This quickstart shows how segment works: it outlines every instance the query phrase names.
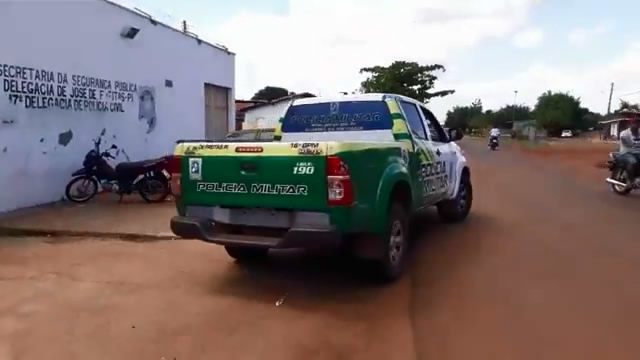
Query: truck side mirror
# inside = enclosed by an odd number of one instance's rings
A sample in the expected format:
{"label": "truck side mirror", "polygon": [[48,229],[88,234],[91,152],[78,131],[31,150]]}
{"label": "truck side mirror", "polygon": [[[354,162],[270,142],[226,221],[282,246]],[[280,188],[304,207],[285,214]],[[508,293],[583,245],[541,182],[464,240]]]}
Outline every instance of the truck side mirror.
{"label": "truck side mirror", "polygon": [[462,139],[463,137],[463,131],[462,133],[461,129],[448,129],[448,135],[450,140],[453,141],[457,141]]}

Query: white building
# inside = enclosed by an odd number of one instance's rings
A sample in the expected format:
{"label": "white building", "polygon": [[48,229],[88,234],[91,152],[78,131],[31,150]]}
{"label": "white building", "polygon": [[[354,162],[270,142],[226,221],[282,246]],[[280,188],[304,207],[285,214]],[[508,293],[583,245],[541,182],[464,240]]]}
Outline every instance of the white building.
{"label": "white building", "polygon": [[603,128],[602,134],[605,139],[619,140],[620,133],[629,127],[629,122],[630,118],[624,117],[619,117],[599,122]]}
{"label": "white building", "polygon": [[222,47],[213,45],[158,22],[145,15],[104,0],[80,1],[0,1],[0,127],[0,212],[60,200],[73,171],[81,167],[83,157],[92,147],[92,139],[102,134],[105,147],[115,143],[124,151],[116,161],[125,161],[125,153],[133,160],[152,158],[171,153],[176,140],[182,138],[214,138],[224,136],[234,123],[234,73],[235,55]]}
{"label": "white building", "polygon": [[279,120],[284,114],[293,99],[312,97],[315,95],[307,93],[302,93],[281,98],[265,103],[260,103],[243,108],[242,111],[244,114],[244,119],[242,127],[244,129],[271,128],[275,128]]}

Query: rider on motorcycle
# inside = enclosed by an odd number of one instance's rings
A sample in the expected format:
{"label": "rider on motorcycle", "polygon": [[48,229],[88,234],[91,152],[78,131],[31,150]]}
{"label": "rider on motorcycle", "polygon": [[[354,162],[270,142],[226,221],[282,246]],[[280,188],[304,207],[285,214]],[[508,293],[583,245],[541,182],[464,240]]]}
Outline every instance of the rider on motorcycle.
{"label": "rider on motorcycle", "polygon": [[628,183],[629,185],[634,184],[635,180],[638,176],[640,163],[640,113],[632,114],[632,117],[629,121],[630,127],[620,133],[620,151],[619,160],[624,166],[627,171]]}
{"label": "rider on motorcycle", "polygon": [[497,127],[493,127],[490,131],[489,134],[489,145],[491,142],[491,140],[495,138],[497,141],[500,135],[500,131]]}

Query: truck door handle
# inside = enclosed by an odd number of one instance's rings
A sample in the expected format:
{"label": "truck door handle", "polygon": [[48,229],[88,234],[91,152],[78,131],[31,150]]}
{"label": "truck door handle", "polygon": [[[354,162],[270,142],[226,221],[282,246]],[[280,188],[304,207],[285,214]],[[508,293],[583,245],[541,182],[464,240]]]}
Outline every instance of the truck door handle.
{"label": "truck door handle", "polygon": [[240,166],[241,170],[244,172],[250,173],[254,173],[257,171],[257,167],[255,164],[249,163],[242,163]]}
{"label": "truck door handle", "polygon": [[436,153],[439,157],[441,154],[441,153],[439,149],[436,149]]}

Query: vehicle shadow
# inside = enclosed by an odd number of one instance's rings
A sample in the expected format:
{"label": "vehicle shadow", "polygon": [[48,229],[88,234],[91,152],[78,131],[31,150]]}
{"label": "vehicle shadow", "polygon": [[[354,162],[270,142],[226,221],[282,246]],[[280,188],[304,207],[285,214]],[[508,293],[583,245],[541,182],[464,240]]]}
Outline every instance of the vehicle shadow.
{"label": "vehicle shadow", "polygon": [[449,224],[441,224],[434,215],[424,217],[419,229],[420,239],[414,242],[411,261],[411,274],[412,286],[421,288],[421,292],[437,292],[441,284],[445,284],[455,276],[458,272],[473,268],[478,259],[491,250],[491,235],[500,232],[508,232],[507,228],[496,219],[486,213],[477,211],[471,213],[468,219],[463,223]]}
{"label": "vehicle shadow", "polygon": [[247,300],[274,304],[279,299],[286,301],[288,306],[295,304],[302,306],[306,304],[321,302],[358,303],[363,301],[373,293],[379,292],[383,288],[370,279],[367,263],[347,258],[333,252],[312,252],[294,250],[290,251],[272,251],[266,260],[258,263],[247,264],[233,263],[226,267],[224,275],[216,274],[210,290],[218,295],[224,295],[243,298]]}
{"label": "vehicle shadow", "polygon": [[[486,222],[486,216],[481,214],[473,214],[467,222],[459,224],[444,224],[440,222],[434,212],[428,212],[416,218],[411,228],[416,234],[413,238],[408,265],[405,274],[396,283],[386,285],[375,281],[370,263],[329,252],[281,251],[270,253],[268,258],[263,262],[251,264],[231,263],[222,274],[216,274],[209,284],[209,290],[217,295],[223,295],[242,298],[247,300],[274,304],[277,300],[282,299],[290,306],[299,307],[306,307],[322,303],[355,304],[369,302],[372,296],[381,296],[410,282],[415,271],[432,273],[442,277],[448,273],[447,267],[468,261],[467,257],[472,256],[474,246],[469,236],[458,238],[467,223],[479,223]],[[440,253],[446,257],[446,261],[439,261],[440,256],[433,257],[433,252]]]}

